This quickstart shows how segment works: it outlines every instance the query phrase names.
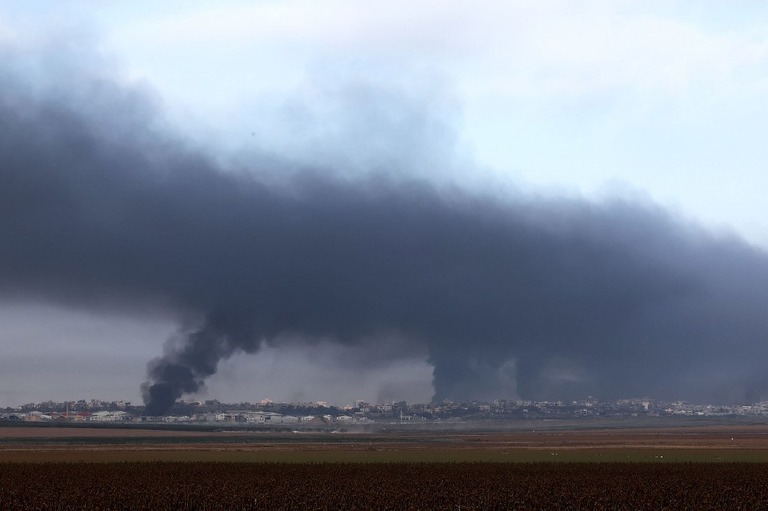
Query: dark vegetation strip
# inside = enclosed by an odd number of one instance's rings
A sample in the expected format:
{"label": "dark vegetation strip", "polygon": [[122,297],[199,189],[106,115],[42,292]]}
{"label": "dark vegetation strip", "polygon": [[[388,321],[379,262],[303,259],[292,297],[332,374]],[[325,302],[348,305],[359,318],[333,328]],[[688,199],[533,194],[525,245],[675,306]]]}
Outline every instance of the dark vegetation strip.
{"label": "dark vegetation strip", "polygon": [[[210,432],[232,431],[277,432],[285,433],[300,427],[295,425],[249,425],[226,423],[228,424],[182,423],[162,423],[158,422],[138,423],[131,423],[109,422],[105,423],[91,422],[62,422],[58,421],[44,422],[33,422],[0,420],[0,432],[4,428],[24,428],[46,430],[77,429],[94,430],[134,430],[157,431]],[[313,432],[332,431],[332,427],[308,427],[300,426],[301,431]]]}
{"label": "dark vegetation strip", "polygon": [[223,444],[233,445],[242,444],[293,444],[315,442],[330,444],[341,444],[351,442],[348,438],[344,439],[331,437],[311,438],[306,436],[298,437],[266,437],[262,436],[250,437],[203,436],[199,437],[182,436],[178,437],[154,437],[150,436],[142,437],[94,437],[35,437],[13,438],[0,438],[0,446],[17,446],[21,447],[33,445],[50,446],[117,445],[155,445],[160,444],[164,445]]}
{"label": "dark vegetation strip", "polygon": [[231,445],[244,444],[305,444],[312,443],[334,445],[354,443],[369,443],[386,444],[390,443],[427,445],[434,444],[456,443],[460,441],[454,438],[426,437],[394,437],[366,436],[295,434],[297,435],[260,435],[173,436],[66,436],[4,437],[0,436],[0,446],[17,446],[21,447],[33,445],[49,446],[118,445],[145,445],[166,444],[170,445],[189,444],[227,444]]}
{"label": "dark vegetation strip", "polygon": [[768,509],[768,464],[706,463],[637,464],[633,463],[558,464],[422,463],[358,465],[352,464],[248,464],[204,463],[20,464],[0,464],[0,509],[159,510],[226,509],[231,510],[352,509],[406,510],[435,509],[467,510],[492,509],[649,509]]}

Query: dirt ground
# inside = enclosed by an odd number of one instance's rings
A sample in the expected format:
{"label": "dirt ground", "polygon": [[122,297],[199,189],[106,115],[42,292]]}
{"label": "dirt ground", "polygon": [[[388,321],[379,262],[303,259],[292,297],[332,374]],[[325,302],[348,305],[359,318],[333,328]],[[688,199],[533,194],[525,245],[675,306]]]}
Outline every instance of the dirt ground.
{"label": "dirt ground", "polygon": [[662,461],[753,461],[768,462],[768,424],[713,426],[492,432],[410,432],[348,433],[314,432],[309,433],[237,431],[191,431],[119,428],[47,427],[0,427],[0,462],[91,461],[240,461],[297,462],[458,461]]}
{"label": "dirt ground", "polygon": [[734,426],[717,426],[639,429],[606,429],[575,431],[518,432],[497,434],[493,433],[473,435],[466,435],[459,437],[465,443],[473,443],[477,445],[500,447],[508,446],[569,449],[588,448],[645,448],[650,447],[712,449],[747,449],[768,450],[768,425],[738,425]]}

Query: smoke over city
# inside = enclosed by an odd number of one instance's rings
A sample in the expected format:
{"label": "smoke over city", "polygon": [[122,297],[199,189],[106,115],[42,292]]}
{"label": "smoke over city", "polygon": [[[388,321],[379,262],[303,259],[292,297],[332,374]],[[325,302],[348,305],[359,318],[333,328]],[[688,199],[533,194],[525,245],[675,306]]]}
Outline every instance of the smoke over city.
{"label": "smoke over city", "polygon": [[731,235],[714,234],[648,201],[616,198],[599,201],[522,193],[488,194],[406,176],[398,167],[352,177],[326,167],[298,169],[277,157],[259,159],[246,168],[232,168],[163,125],[161,113],[142,92],[106,78],[76,80],[77,93],[35,89],[11,69],[3,69],[0,78],[0,294],[7,299],[23,297],[80,307],[128,309],[148,303],[162,304],[181,318],[178,332],[159,347],[142,387],[149,414],[162,414],[181,396],[199,391],[221,361],[239,352],[252,353],[287,340],[376,346],[376,356],[398,357],[406,350],[424,351],[434,369],[434,399],[481,399],[509,396],[537,399],[592,395],[607,397],[637,396],[743,402],[768,398],[768,255]]}

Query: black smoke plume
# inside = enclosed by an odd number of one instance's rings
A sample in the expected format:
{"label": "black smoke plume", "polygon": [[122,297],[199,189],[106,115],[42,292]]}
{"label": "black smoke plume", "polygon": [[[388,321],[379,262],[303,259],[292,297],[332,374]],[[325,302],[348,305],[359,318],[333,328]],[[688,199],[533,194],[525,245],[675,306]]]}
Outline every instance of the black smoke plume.
{"label": "black smoke plume", "polygon": [[198,323],[167,342],[164,355],[150,362],[144,390],[148,414],[162,414],[179,396],[197,391],[221,360],[238,352],[255,353],[263,343],[279,343],[284,336],[332,340],[345,344],[401,339],[392,349],[412,344],[426,349],[434,369],[435,399],[491,398],[515,394],[527,399],[598,395],[603,397],[642,396],[739,402],[768,398],[768,256],[733,236],[715,235],[647,202],[615,199],[602,202],[522,195],[499,197],[437,186],[384,173],[346,180],[322,169],[294,170],[274,159],[242,172],[220,167],[211,156],[163,130],[155,109],[143,94],[105,79],[78,80],[79,93],[32,89],[5,68],[0,87],[0,293],[7,297],[24,295],[84,306],[128,307],[142,301],[158,300]]}

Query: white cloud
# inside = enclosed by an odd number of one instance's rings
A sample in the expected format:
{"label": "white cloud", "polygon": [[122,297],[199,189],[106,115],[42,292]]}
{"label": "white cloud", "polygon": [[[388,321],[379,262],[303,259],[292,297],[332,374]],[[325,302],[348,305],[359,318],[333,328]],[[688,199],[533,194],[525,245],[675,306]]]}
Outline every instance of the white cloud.
{"label": "white cloud", "polygon": [[[734,8],[713,2],[638,0],[524,0],[520,1],[480,0],[473,2],[427,0],[378,2],[289,0],[285,1],[203,3],[130,18],[108,20],[107,40],[125,60],[130,72],[155,84],[182,125],[208,124],[233,145],[253,143],[238,137],[257,116],[261,126],[277,125],[280,120],[262,116],[290,102],[311,105],[318,88],[342,90],[349,83],[365,83],[407,91],[414,98],[429,101],[431,88],[451,92],[464,114],[451,117],[459,139],[473,147],[477,163],[499,169],[498,173],[546,186],[565,186],[589,194],[613,179],[645,188],[655,199],[675,203],[694,216],[733,223],[754,240],[766,241],[766,225],[755,225],[755,219],[764,217],[763,199],[756,191],[767,185],[760,169],[764,158],[755,134],[766,131],[764,103],[768,79],[768,3],[741,2]],[[314,109],[312,121],[319,127],[336,122],[334,109]],[[275,140],[273,148],[297,152],[293,138],[286,144]],[[729,175],[726,194],[722,185],[725,173]],[[314,145],[324,148],[327,138]]]}
{"label": "white cloud", "polygon": [[469,92],[538,95],[571,95],[620,86],[641,90],[658,89],[679,93],[698,80],[739,81],[744,69],[759,65],[765,73],[766,35],[756,38],[753,31],[717,32],[683,17],[669,17],[668,13],[649,13],[636,2],[580,2],[578,8],[566,1],[522,2],[481,1],[472,3],[427,1],[354,2],[349,0],[317,2],[297,0],[281,2],[232,3],[194,10],[184,10],[118,27],[111,39],[126,50],[136,46],[186,54],[213,49],[222,55],[239,54],[245,67],[251,54],[258,62],[260,53],[281,54],[301,68],[309,61],[331,55],[377,60],[395,59],[426,62],[454,73],[454,78],[467,85]]}

